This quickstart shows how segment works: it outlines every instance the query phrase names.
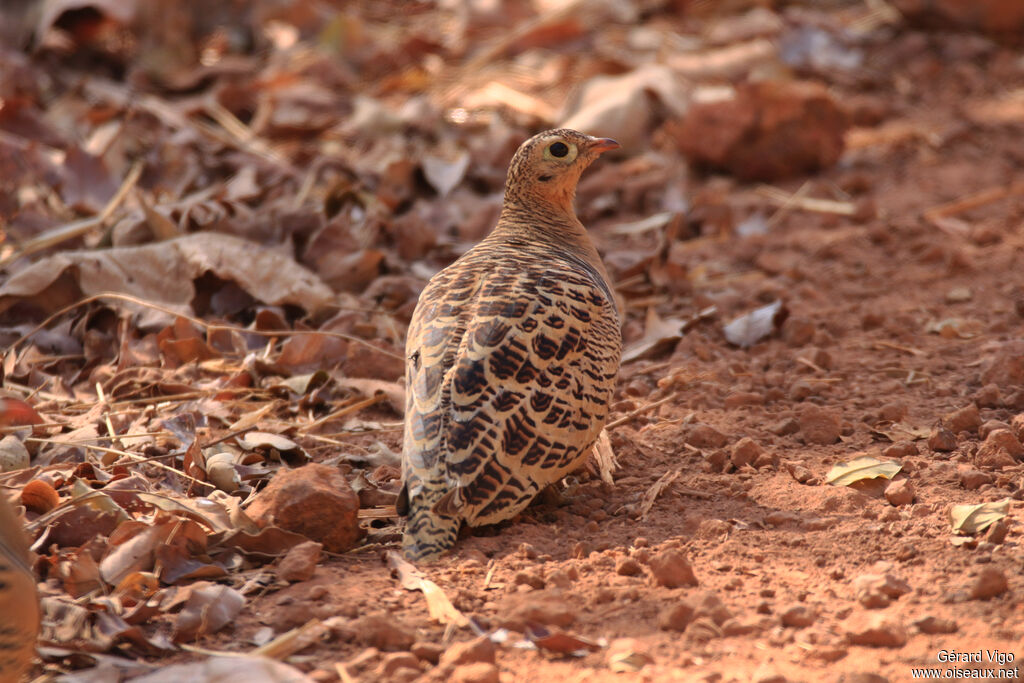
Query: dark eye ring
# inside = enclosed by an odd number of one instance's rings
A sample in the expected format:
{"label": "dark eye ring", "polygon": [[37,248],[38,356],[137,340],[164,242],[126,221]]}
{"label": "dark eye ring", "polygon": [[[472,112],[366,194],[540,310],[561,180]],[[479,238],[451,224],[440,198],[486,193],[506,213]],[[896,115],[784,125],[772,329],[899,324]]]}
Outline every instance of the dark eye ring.
{"label": "dark eye ring", "polygon": [[554,142],[549,148],[551,155],[558,158],[565,157],[569,152],[569,148],[565,143],[561,142]]}

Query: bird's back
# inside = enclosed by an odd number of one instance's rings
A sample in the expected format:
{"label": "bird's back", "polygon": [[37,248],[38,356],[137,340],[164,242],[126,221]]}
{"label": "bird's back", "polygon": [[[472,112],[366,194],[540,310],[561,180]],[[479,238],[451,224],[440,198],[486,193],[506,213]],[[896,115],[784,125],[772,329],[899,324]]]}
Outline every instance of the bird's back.
{"label": "bird's back", "polygon": [[0,495],[0,681],[18,681],[30,665],[35,653],[35,644],[39,626],[39,607],[34,576],[27,562],[27,548],[23,528],[5,499]]}
{"label": "bird's back", "polygon": [[410,513],[404,545],[409,556],[431,555],[452,545],[462,520],[473,525],[493,523],[515,516],[543,488],[580,466],[604,425],[622,350],[618,313],[600,262],[576,251],[497,232],[432,279],[422,294],[411,323],[407,343],[407,410],[403,456]]}

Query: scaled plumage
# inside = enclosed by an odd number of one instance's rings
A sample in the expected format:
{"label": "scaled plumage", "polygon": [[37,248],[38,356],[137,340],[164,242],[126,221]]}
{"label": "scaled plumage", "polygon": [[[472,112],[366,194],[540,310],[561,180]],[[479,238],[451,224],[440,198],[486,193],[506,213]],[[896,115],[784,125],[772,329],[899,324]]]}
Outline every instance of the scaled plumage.
{"label": "scaled plumage", "polygon": [[605,422],[622,351],[619,318],[606,270],[571,204],[581,172],[604,151],[618,147],[616,142],[562,129],[544,132],[523,143],[509,168],[502,213],[492,233],[452,265],[434,276],[421,294],[407,336],[407,395],[403,452],[404,508],[409,513],[402,548],[410,559],[430,558],[454,546],[462,522],[474,526],[506,520],[521,511],[541,489],[581,466]]}
{"label": "scaled plumage", "polygon": [[34,574],[28,564],[27,547],[22,526],[5,500],[0,496],[0,681],[20,681],[35,656],[35,645],[39,627],[39,607]]}

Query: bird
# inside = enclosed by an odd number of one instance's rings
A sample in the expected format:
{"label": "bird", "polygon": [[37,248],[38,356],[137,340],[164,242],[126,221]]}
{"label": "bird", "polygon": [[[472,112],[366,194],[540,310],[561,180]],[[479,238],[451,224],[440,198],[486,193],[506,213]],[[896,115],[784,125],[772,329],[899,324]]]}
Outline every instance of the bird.
{"label": "bird", "polygon": [[430,279],[420,295],[409,325],[406,344],[406,404],[402,453],[402,484],[396,508],[407,517],[402,539],[402,553],[410,560],[434,561],[454,546],[462,525],[482,526],[510,519],[527,506],[540,491],[582,466],[606,421],[618,371],[622,344],[620,317],[608,272],[572,205],[581,173],[604,152],[619,148],[618,142],[566,129],[545,130],[525,141],[513,155],[507,175],[502,209],[495,227],[482,241]]}
{"label": "bird", "polygon": [[0,681],[19,681],[26,672],[34,657],[40,621],[40,615],[36,581],[29,563],[28,548],[23,527],[8,502],[0,494]]}

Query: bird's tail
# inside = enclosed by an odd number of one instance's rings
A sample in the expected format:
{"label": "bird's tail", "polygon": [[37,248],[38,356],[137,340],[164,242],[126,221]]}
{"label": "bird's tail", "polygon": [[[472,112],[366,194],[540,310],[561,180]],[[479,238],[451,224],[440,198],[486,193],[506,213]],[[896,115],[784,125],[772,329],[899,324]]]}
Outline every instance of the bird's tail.
{"label": "bird's tail", "polygon": [[461,517],[445,509],[446,496],[432,496],[422,488],[417,495],[408,494],[408,517],[403,535],[402,543],[403,553],[411,561],[431,561],[453,547],[456,542],[462,522]]}

